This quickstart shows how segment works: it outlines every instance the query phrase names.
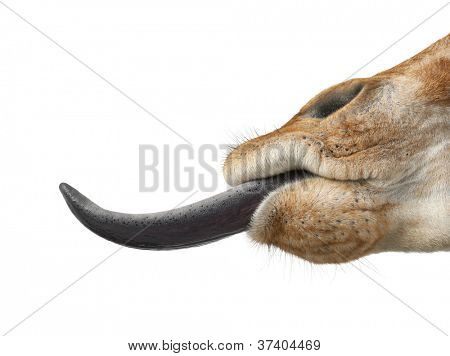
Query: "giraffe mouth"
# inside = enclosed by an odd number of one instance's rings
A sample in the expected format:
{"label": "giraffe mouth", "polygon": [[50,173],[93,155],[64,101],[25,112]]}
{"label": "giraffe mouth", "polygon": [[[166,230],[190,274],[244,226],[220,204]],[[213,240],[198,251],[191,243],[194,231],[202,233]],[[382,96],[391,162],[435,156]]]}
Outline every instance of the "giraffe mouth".
{"label": "giraffe mouth", "polygon": [[164,250],[186,248],[206,244],[246,230],[254,212],[264,198],[272,191],[290,182],[300,179],[306,175],[304,171],[292,171],[262,179],[258,179],[243,183],[233,187],[227,191],[190,205],[163,212],[144,214],[129,214],[110,211],[102,208],[94,203],[74,188],[65,183],[60,183],[60,190],[68,206],[76,218],[91,231],[105,239],[124,246],[141,249]]}
{"label": "giraffe mouth", "polygon": [[[312,154],[313,150],[308,149],[312,144],[306,134],[300,135],[288,123],[279,130],[260,136],[241,145],[230,153],[225,162],[224,169],[225,180],[233,187],[228,191],[190,205],[164,212],[145,214],[127,214],[105,210],[91,201],[75,189],[63,182],[60,186],[60,190],[70,209],[77,219],[94,233],[110,241],[129,247],[160,250],[184,248],[209,243],[246,230],[255,211],[267,194],[285,184],[309,175],[306,171],[320,172],[320,159]],[[306,117],[305,122],[311,127],[317,126],[320,121],[349,104],[358,96],[364,87],[358,80],[351,81],[321,97],[319,101],[306,107],[305,112],[299,112],[300,116]]]}

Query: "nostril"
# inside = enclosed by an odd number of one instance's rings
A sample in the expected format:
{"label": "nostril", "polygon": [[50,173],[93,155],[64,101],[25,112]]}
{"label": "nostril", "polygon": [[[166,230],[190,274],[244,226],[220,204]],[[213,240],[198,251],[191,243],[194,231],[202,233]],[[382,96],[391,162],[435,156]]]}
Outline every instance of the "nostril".
{"label": "nostril", "polygon": [[330,115],[347,105],[349,103],[360,93],[364,86],[362,83],[356,83],[346,88],[339,87],[329,92],[324,94],[321,98],[319,97],[317,102],[307,109],[305,113],[302,116],[317,118],[325,118]]}

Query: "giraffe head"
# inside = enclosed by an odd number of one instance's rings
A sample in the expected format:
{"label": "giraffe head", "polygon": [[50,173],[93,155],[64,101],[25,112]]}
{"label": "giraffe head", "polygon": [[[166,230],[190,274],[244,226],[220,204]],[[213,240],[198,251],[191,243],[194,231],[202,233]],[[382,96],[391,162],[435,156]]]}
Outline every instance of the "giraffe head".
{"label": "giraffe head", "polygon": [[261,205],[254,216],[249,233],[257,241],[278,246],[285,250],[315,262],[339,262],[360,257],[368,253],[391,250],[414,251],[427,251],[449,249],[450,242],[450,36],[448,35],[409,60],[369,78],[349,80],[325,90],[309,101],[295,116],[279,129],[243,143],[230,152],[224,164],[225,179],[232,185],[301,168],[315,175],[309,182],[293,183],[274,192]]}
{"label": "giraffe head", "polygon": [[230,152],[224,164],[224,179],[235,188],[207,200],[165,213],[132,215],[112,212],[100,208],[67,184],[62,184],[60,188],[71,210],[81,222],[94,232],[107,239],[126,246],[148,249],[173,249],[203,244],[245,230],[258,242],[276,246],[288,252],[317,263],[340,263],[380,251],[433,251],[450,249],[450,36],[446,36],[417,55],[393,68],[369,78],[349,80],[325,90],[313,98],[291,119],[279,129],[243,143]]}

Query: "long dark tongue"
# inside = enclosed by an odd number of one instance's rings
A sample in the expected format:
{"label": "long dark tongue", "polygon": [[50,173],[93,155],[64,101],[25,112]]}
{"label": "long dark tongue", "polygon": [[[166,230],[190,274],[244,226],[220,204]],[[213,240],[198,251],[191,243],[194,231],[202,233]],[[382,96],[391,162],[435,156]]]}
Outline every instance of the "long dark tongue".
{"label": "long dark tongue", "polygon": [[134,248],[159,250],[185,248],[209,243],[243,231],[247,228],[253,213],[264,197],[271,191],[290,181],[304,177],[304,172],[290,172],[281,175],[259,180],[248,182],[232,188],[225,192],[190,205],[164,212],[145,214],[128,214],[109,211],[100,207],[66,183],[60,183],[60,190],[70,209],[80,222],[93,232],[102,237],[118,244]]}

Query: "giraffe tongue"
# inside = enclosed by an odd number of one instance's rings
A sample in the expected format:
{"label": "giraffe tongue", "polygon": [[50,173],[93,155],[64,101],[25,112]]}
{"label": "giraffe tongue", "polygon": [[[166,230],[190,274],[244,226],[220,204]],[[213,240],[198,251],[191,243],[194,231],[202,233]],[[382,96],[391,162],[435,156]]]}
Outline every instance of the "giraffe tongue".
{"label": "giraffe tongue", "polygon": [[109,211],[101,208],[68,184],[60,183],[60,190],[71,211],[80,222],[93,232],[106,239],[121,245],[135,248],[161,250],[191,247],[212,242],[243,231],[247,228],[253,213],[264,197],[270,192],[288,182],[301,178],[304,174],[300,172],[289,172],[280,175],[244,183],[212,197],[190,205],[164,212],[145,214],[128,214]]}

